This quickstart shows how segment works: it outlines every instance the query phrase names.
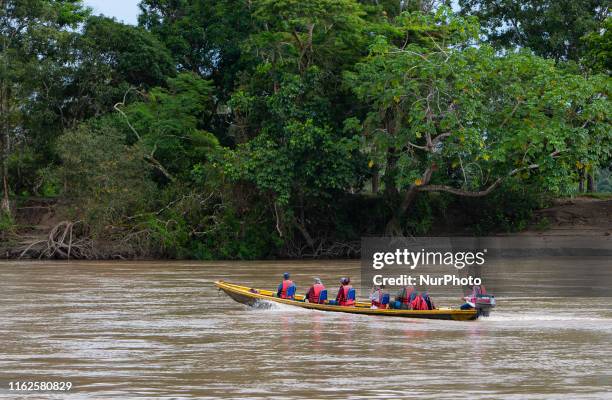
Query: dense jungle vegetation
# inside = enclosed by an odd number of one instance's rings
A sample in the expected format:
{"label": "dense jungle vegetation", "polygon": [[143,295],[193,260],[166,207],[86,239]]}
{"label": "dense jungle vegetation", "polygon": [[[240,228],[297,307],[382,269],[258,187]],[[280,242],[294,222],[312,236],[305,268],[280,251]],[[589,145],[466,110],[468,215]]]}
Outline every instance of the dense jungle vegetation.
{"label": "dense jungle vegetation", "polygon": [[[610,118],[611,59],[610,4],[608,0],[460,0],[456,2],[419,0],[142,0],[138,27],[93,14],[78,0],[0,0],[0,115],[2,198],[0,217],[1,241],[19,243],[25,228],[16,223],[16,210],[35,200],[50,202],[56,223],[52,235],[70,237],[71,249],[38,250],[42,256],[104,257],[251,258],[355,255],[361,236],[387,234],[433,234],[449,224],[475,234],[523,229],[532,211],[552,197],[610,188],[611,139]],[[34,241],[23,252],[37,249]]]}

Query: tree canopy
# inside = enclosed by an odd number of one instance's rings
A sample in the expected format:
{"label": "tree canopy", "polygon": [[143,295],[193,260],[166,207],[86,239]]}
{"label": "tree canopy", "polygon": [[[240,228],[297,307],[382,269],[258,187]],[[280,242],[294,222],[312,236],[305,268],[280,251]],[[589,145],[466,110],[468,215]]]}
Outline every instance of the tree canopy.
{"label": "tree canopy", "polygon": [[585,0],[581,1],[565,0],[533,0],[517,1],[495,0],[459,0],[459,4],[463,13],[478,17],[489,39],[493,45],[508,49],[519,47],[530,49],[540,56],[552,58],[556,60],[571,60],[578,61],[583,57],[586,50],[582,39],[585,35],[599,31],[605,19],[609,17],[610,7],[608,0]]}
{"label": "tree canopy", "polygon": [[59,199],[58,213],[68,220],[83,221],[83,234],[114,246],[109,255],[227,258],[354,256],[360,236],[378,234],[428,234],[439,219],[462,210],[470,210],[472,231],[483,234],[487,228],[521,229],[532,210],[551,196],[573,195],[583,189],[585,178],[593,190],[598,175],[606,185],[610,162],[610,19],[606,2],[499,1],[461,0],[461,12],[454,12],[446,1],[266,0],[141,1],[138,27],[92,14],[77,0],[5,0],[0,11],[0,116],[2,144],[3,216],[12,216],[11,202],[41,197]]}

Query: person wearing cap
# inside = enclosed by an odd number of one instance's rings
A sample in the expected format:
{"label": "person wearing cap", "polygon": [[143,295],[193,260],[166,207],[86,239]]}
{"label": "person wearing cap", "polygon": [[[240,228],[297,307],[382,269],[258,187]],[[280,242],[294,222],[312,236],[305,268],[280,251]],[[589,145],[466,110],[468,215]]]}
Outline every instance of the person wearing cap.
{"label": "person wearing cap", "polygon": [[305,297],[310,303],[320,303],[319,298],[320,294],[322,290],[325,290],[325,286],[322,283],[320,278],[316,277],[313,284],[309,289]]}
{"label": "person wearing cap", "polygon": [[342,306],[354,306],[355,304],[354,291],[352,285],[350,285],[350,278],[344,277],[340,280],[341,285],[338,292],[336,299],[336,304]]}
{"label": "person wearing cap", "polygon": [[[291,279],[290,280],[290,275],[287,271],[283,275],[283,280],[279,285],[277,291],[277,297],[284,299],[293,299],[294,297],[293,295],[289,296],[288,293],[289,288],[295,285]],[[295,291],[292,292],[295,293]]]}

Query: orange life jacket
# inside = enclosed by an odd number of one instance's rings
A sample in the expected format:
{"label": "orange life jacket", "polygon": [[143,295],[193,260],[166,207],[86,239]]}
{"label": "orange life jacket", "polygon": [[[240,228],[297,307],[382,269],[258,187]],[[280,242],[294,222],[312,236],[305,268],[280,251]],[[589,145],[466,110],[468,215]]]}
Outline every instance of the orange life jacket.
{"label": "orange life jacket", "polygon": [[282,285],[281,293],[280,298],[284,299],[288,298],[287,295],[287,291],[289,288],[290,287],[294,285],[294,283],[289,279],[285,279],[287,280],[283,280]]}
{"label": "orange life jacket", "polygon": [[309,302],[314,303],[320,303],[319,299],[321,291],[325,289],[325,286],[322,284],[314,284],[312,287],[313,291],[311,297],[308,298]]}
{"label": "orange life jacket", "polygon": [[352,285],[343,285],[340,290],[343,292],[343,296],[341,298],[339,302],[339,305],[344,306],[354,306],[355,304],[355,300],[353,299],[348,300],[348,295],[350,290],[352,289]]}

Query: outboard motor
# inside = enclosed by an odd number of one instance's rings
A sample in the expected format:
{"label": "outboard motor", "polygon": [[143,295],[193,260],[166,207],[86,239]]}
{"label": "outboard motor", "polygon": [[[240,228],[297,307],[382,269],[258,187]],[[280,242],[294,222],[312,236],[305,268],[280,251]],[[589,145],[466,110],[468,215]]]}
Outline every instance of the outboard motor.
{"label": "outboard motor", "polygon": [[496,303],[495,296],[486,293],[484,286],[474,286],[471,295],[464,297],[467,304],[474,308],[478,311],[478,315],[486,317],[490,315],[491,309],[495,307]]}

